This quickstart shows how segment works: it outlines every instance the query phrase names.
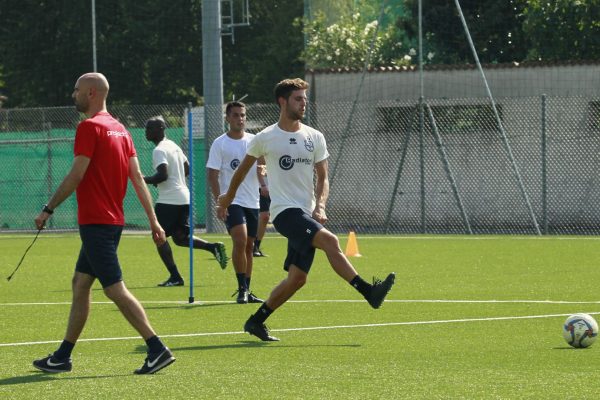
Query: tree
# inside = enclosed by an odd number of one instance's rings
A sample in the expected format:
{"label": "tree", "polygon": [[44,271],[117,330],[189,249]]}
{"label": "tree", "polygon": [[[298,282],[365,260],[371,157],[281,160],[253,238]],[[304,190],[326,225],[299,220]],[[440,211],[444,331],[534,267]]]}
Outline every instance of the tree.
{"label": "tree", "polygon": [[327,19],[324,13],[319,12],[315,15],[314,19],[306,24],[305,28],[308,38],[302,57],[310,68],[344,67],[357,68],[362,68],[367,60],[371,66],[387,65],[399,62],[392,59],[383,58],[383,47],[392,46],[390,32],[377,32],[378,20],[367,22],[362,19],[360,14],[356,13],[350,16],[342,16],[338,22],[330,25],[326,24]]}
{"label": "tree", "polygon": [[[520,61],[525,58],[529,47],[529,42],[521,30],[522,20],[523,1],[519,0],[500,1],[492,0],[463,0],[460,5],[480,60],[485,63]],[[442,64],[470,63],[474,61],[467,37],[454,2],[437,2],[423,1],[423,53],[433,55],[424,59],[428,62]],[[416,47],[418,38],[418,0],[406,0],[408,12],[402,19],[400,28],[404,30]]]}
{"label": "tree", "polygon": [[299,57],[303,47],[303,40],[301,27],[294,24],[294,20],[302,16],[303,12],[303,6],[301,1],[293,0],[262,0],[250,2],[251,25],[247,27],[236,28],[234,44],[227,37],[223,38],[224,97],[226,101],[231,100],[234,94],[237,99],[247,94],[247,102],[274,102],[273,95],[273,88],[278,81],[291,77],[302,77],[304,73],[304,64]]}
{"label": "tree", "polygon": [[[97,49],[98,70],[108,76],[111,86],[110,103],[164,104],[171,103],[198,102],[202,89],[200,0],[147,0],[142,3],[132,1],[104,0],[96,3]],[[89,1],[67,2],[55,0],[34,1],[0,0],[0,53],[2,57],[4,92],[9,98],[8,106],[17,107],[70,105],[73,85],[78,76],[93,69],[91,8]]]}
{"label": "tree", "polygon": [[523,12],[524,21],[523,30],[531,42],[531,48],[527,55],[527,59],[540,60],[556,60],[567,59],[572,60],[579,59],[588,60],[600,58],[600,0],[555,0],[551,1],[531,0],[526,2]]}
{"label": "tree", "polygon": [[98,38],[98,69],[110,73],[112,101],[119,103],[140,104],[199,103],[202,91],[201,0],[170,0],[166,2],[159,0],[146,0],[142,2],[115,0],[105,0],[97,2]]}
{"label": "tree", "polygon": [[[272,87],[277,81],[286,77],[303,75],[305,67],[363,67],[377,25],[377,37],[370,60],[371,66],[415,63],[418,31],[417,10],[418,0],[305,0],[313,13],[313,19],[303,20],[304,3],[296,0],[262,0],[250,2],[251,25],[237,28],[235,44],[224,36],[223,43],[224,87],[226,100],[248,94],[250,102],[272,102]],[[201,0],[144,0],[103,0],[96,2],[98,69],[107,75],[112,87],[108,102],[148,104],[200,103],[203,90],[202,67]],[[0,0],[0,94],[9,97],[5,107],[25,107],[70,105],[73,84],[79,75],[92,70],[92,35],[90,1],[32,0]],[[463,11],[481,61],[485,63],[537,60],[600,59],[600,0],[461,0]],[[428,63],[470,63],[474,61],[454,2],[423,1],[424,55]],[[376,25],[383,3],[384,7],[383,19]]]}
{"label": "tree", "polygon": [[[131,0],[96,0],[97,52],[98,70],[108,76],[111,85],[110,104],[139,104],[200,103],[203,90],[202,73],[202,49],[201,0],[146,0],[142,2]],[[93,69],[92,56],[92,31],[90,1],[67,2],[56,0],[0,0],[0,91],[10,99],[5,106],[20,107],[70,105],[73,85],[78,76]],[[232,45],[226,36],[223,41],[224,82],[226,98],[247,93],[252,101],[271,101],[273,87],[277,79],[303,75],[304,65],[299,56],[303,45],[301,29],[292,22],[303,14],[302,2],[294,0],[262,0],[251,3],[251,26],[236,29],[236,42]]]}
{"label": "tree", "polygon": [[[304,21],[304,30],[307,40],[302,57],[310,68],[343,67],[362,68],[368,59],[370,66],[393,65],[399,65],[406,64],[410,59],[410,50],[409,41],[402,30],[397,29],[397,23],[404,12],[400,0],[389,0],[382,3],[380,0],[359,0],[345,14],[341,6],[336,7],[342,13],[333,18],[331,8],[323,6],[312,14],[311,18]],[[383,15],[381,11],[382,4],[384,8]]]}
{"label": "tree", "polygon": [[7,107],[73,104],[69,99],[76,78],[81,70],[91,70],[91,46],[86,44],[91,42],[91,30],[82,15],[87,15],[81,2],[70,3],[51,1],[37,1],[1,0],[0,9],[0,49],[2,68],[3,94],[8,97]]}

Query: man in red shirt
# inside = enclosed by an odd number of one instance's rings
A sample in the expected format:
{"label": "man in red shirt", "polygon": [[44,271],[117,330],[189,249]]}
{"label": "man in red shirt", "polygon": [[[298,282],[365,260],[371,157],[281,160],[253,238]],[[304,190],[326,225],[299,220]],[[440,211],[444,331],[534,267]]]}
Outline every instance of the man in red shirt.
{"label": "man in red shirt", "polygon": [[101,73],[86,73],[77,80],[72,96],[77,110],[89,117],[78,125],[75,138],[73,163],[71,169],[42,211],[34,220],[38,229],[44,228],[46,222],[57,207],[75,191],[78,204],[78,222],[82,244],[72,283],[73,297],[65,338],[56,352],[33,362],[33,366],[45,372],[66,372],[72,370],[71,352],[85,325],[90,309],[92,284],[98,278],[107,297],[113,301],[127,320],[143,338],[148,346],[148,355],[142,367],[135,370],[135,374],[152,374],[174,362],[175,358],[153,330],[141,305],[124,284],[117,254],[117,249],[124,224],[123,201],[126,192],[128,178],[132,183],[138,198],[148,217],[154,242],[160,245],[166,241],[165,233],[157,219],[152,206],[152,200],[141,173],[134,145],[129,132],[107,112],[106,103],[109,87],[107,79]]}

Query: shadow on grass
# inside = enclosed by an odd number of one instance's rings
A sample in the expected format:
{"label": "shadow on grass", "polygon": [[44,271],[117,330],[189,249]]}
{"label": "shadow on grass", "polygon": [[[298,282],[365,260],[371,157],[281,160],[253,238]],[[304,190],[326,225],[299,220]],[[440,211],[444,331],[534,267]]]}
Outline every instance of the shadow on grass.
{"label": "shadow on grass", "polygon": [[[142,305],[145,310],[168,309],[188,309],[188,310],[196,308],[215,307],[235,305],[238,306],[235,302],[229,302],[207,303],[196,303],[192,304],[186,303],[176,304],[156,305],[152,305],[144,304],[144,301],[141,301]],[[117,308],[115,311],[119,311]]]}
{"label": "shadow on grass", "polygon": [[[176,304],[152,305],[144,304],[144,301],[141,301],[144,310],[152,310],[173,309],[177,309],[190,310],[196,308],[216,307],[227,306],[233,306],[240,307],[234,302],[203,303],[196,303],[192,304],[186,303]],[[114,309],[110,310],[111,312],[122,313],[115,305]]]}
{"label": "shadow on grass", "polygon": [[130,374],[101,375],[87,376],[66,376],[62,375],[58,377],[54,374],[49,374],[44,372],[36,371],[29,375],[19,376],[1,379],[0,380],[0,386],[9,385],[27,384],[34,383],[53,381],[58,380],[74,380],[91,379],[112,378],[126,376],[132,375]]}
{"label": "shadow on grass", "polygon": [[252,348],[269,348],[273,349],[292,348],[301,348],[332,347],[344,347],[355,348],[361,346],[358,344],[352,344],[312,345],[303,344],[299,345],[290,345],[278,343],[258,341],[241,341],[236,343],[220,345],[215,345],[176,347],[170,347],[174,352],[179,351],[199,351],[229,349]]}
{"label": "shadow on grass", "polygon": [[[188,292],[190,287],[182,286],[167,288],[158,287],[157,285],[151,286],[130,286],[126,285],[129,290],[149,290],[147,289],[156,290],[160,290],[167,291],[173,289],[178,289],[185,288]],[[55,293],[70,292],[73,290],[69,287],[68,289],[60,289],[48,291]],[[211,287],[215,287],[218,285],[208,285],[205,284],[201,285],[194,285],[194,288],[203,289]],[[103,288],[99,286],[97,288],[96,286],[91,289],[92,292],[102,292]]]}
{"label": "shadow on grass", "polygon": [[[308,345],[304,344],[292,345],[270,342],[244,340],[236,343],[217,345],[200,345],[196,346],[174,347],[169,346],[169,349],[173,351],[176,358],[178,351],[203,351],[214,350],[231,349],[254,348],[270,348],[274,349],[291,348],[301,348],[332,347],[340,347],[355,348],[362,347],[358,344],[354,344]],[[143,345],[138,345],[133,352],[136,353],[141,353],[145,354],[147,350],[147,347]]]}

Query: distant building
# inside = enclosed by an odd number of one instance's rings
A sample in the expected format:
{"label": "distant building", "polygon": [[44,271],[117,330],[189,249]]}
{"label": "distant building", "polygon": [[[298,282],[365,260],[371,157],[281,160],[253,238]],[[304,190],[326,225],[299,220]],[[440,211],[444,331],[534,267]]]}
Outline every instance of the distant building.
{"label": "distant building", "polygon": [[420,74],[417,67],[372,69],[363,74],[361,70],[335,69],[306,71],[305,79],[311,84],[309,95],[311,104],[306,121],[325,133],[330,153],[330,180],[332,185],[328,213],[331,221],[350,221],[355,226],[375,232],[467,232],[471,228],[473,232],[536,233],[536,227],[554,233],[587,233],[600,231],[600,181],[597,177],[600,168],[600,61],[548,63],[540,62],[484,65],[483,69],[497,109],[495,113],[480,71],[473,65],[438,66],[433,65],[424,67],[422,84],[424,97],[423,136],[420,129],[419,100],[421,93]]}
{"label": "distant building", "polygon": [[[494,64],[486,64],[482,66],[491,91],[495,98],[510,97],[555,96],[580,96],[587,97],[600,96],[600,60],[590,61],[556,62],[537,62]],[[423,73],[423,96],[430,99],[453,98],[473,98],[486,97],[487,93],[481,74],[475,65],[425,65]],[[358,101],[363,102],[386,100],[418,100],[421,94],[419,69],[415,66],[409,67],[384,67],[370,69],[365,75]],[[311,100],[317,103],[325,103],[335,101],[354,101],[362,79],[362,70],[336,68],[332,69],[308,70],[305,78],[311,85]]]}

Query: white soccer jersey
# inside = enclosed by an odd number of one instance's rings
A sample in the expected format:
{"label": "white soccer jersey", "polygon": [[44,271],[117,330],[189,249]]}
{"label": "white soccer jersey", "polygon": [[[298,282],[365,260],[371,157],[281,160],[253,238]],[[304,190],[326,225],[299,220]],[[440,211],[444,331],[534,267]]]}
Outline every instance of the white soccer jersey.
{"label": "white soccer jersey", "polygon": [[153,151],[153,167],[155,168],[162,164],[166,164],[168,177],[167,180],[162,182],[157,185],[159,192],[157,203],[176,205],[180,205],[189,204],[189,190],[186,184],[186,179],[184,165],[187,159],[180,147],[171,140],[165,138],[157,145]]}
{"label": "white soccer jersey", "polygon": [[270,212],[272,220],[281,212],[289,208],[300,208],[310,215],[315,208],[314,180],[314,165],[329,157],[325,139],[322,133],[308,126],[301,124],[300,130],[295,132],[284,131],[275,124],[266,128],[257,135],[248,148],[248,154],[254,157],[264,156],[266,163],[270,184],[269,188],[271,200]]}
{"label": "white soccer jersey", "polygon": [[[219,171],[219,186],[221,194],[227,193],[233,174],[245,156],[248,147],[255,137],[255,135],[245,132],[241,139],[232,139],[226,133],[215,139],[211,146],[206,167]],[[246,176],[237,190],[236,195],[232,203],[243,207],[257,209],[259,208],[259,184],[255,163]]]}

